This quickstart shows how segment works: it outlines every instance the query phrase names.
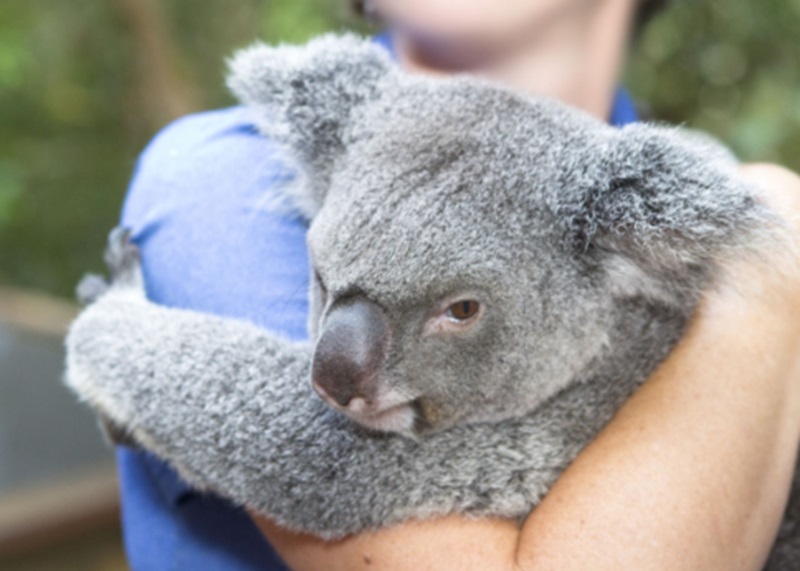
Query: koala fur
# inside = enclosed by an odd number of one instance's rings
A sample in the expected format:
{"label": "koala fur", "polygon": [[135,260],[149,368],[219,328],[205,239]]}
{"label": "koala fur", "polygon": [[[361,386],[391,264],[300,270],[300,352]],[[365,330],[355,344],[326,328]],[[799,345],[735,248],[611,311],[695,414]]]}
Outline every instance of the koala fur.
{"label": "koala fur", "polygon": [[[230,87],[256,114],[260,130],[281,145],[300,176],[285,190],[289,200],[311,223],[307,241],[316,277],[311,290],[310,344],[289,342],[248,323],[159,306],[146,301],[135,249],[121,232],[112,233],[107,258],[114,280],[107,292],[94,279],[84,290],[96,300],[75,320],[68,337],[67,384],[100,413],[113,429],[170,462],[188,482],[252,507],[286,527],[331,539],[405,520],[455,513],[522,518],[530,512],[563,470],[677,343],[704,289],[712,287],[722,261],[775,244],[778,221],[738,176],[735,159],[715,141],[677,129],[643,124],[614,129],[578,110],[469,77],[433,78],[403,74],[380,47],[352,36],[324,36],[302,47],[257,45],[238,54],[231,63]],[[414,423],[371,431],[317,398],[309,386],[316,340],[323,338],[335,314],[352,302],[377,307],[387,332],[374,382],[414,414]],[[478,299],[484,312],[476,325],[464,333],[421,334],[433,311],[466,295]]]}

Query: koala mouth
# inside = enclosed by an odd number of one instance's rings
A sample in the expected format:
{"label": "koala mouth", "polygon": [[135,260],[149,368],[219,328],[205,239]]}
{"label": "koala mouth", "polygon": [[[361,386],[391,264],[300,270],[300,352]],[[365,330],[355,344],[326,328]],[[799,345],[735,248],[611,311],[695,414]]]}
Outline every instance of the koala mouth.
{"label": "koala mouth", "polygon": [[319,397],[330,407],[344,414],[352,420],[369,429],[382,432],[391,432],[403,434],[412,434],[417,423],[418,408],[415,400],[410,400],[391,390],[370,402],[359,396],[352,398],[346,405],[341,404],[321,387],[317,385],[311,385]]}
{"label": "koala mouth", "polygon": [[340,403],[323,388],[316,383],[312,383],[312,387],[319,397],[331,408],[342,413],[351,420],[366,428],[380,432],[392,432],[405,435],[412,436],[416,433],[422,411],[419,405],[419,399],[411,399],[406,395],[394,390],[381,391],[369,399],[359,396],[352,397],[346,404]]}
{"label": "koala mouth", "polygon": [[360,411],[352,410],[358,407],[358,403],[352,403],[345,409],[341,409],[349,418],[367,428],[382,432],[391,432],[403,434],[410,434],[415,427],[416,413],[413,402],[406,402],[391,406],[377,411],[366,408]]}

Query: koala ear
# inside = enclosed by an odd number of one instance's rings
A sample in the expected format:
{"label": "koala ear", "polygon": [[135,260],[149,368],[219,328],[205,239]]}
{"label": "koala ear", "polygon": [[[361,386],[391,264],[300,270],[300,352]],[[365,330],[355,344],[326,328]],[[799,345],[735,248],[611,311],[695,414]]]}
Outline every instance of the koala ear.
{"label": "koala ear", "polygon": [[569,194],[576,199],[562,208],[561,217],[568,221],[570,234],[583,252],[604,264],[615,286],[624,293],[674,298],[675,289],[698,287],[716,263],[738,254],[754,252],[772,238],[779,219],[764,205],[759,203],[754,192],[739,175],[736,160],[728,150],[708,136],[674,128],[635,124],[610,132],[595,156],[570,183]]}
{"label": "koala ear", "polygon": [[229,63],[228,86],[239,99],[254,110],[258,127],[264,134],[284,147],[291,158],[299,162],[304,184],[294,185],[293,197],[304,214],[312,218],[322,204],[335,160],[344,151],[346,131],[355,108],[378,97],[381,81],[395,70],[395,65],[387,51],[374,42],[351,35],[330,35],[322,36],[303,46],[272,46],[257,44],[238,52]]}

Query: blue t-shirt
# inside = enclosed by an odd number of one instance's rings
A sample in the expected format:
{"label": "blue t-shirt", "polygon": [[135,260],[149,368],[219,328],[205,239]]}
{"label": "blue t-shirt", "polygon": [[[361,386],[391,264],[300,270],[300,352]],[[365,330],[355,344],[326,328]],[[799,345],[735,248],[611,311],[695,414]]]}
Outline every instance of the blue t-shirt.
{"label": "blue t-shirt", "polygon": [[[185,117],[161,132],[141,155],[123,210],[122,224],[133,229],[133,239],[140,247],[149,298],[160,304],[245,319],[290,338],[302,340],[306,335],[308,264],[305,242],[306,223],[298,219],[276,213],[267,207],[283,180],[290,176],[278,160],[273,143],[258,134],[248,110],[240,107]],[[149,454],[120,447],[117,454],[121,482],[122,514],[126,551],[133,571],[167,570],[243,571],[287,569],[243,510],[218,497],[193,491],[166,465]],[[610,123],[621,125],[637,120],[633,103],[622,89],[616,95]]]}

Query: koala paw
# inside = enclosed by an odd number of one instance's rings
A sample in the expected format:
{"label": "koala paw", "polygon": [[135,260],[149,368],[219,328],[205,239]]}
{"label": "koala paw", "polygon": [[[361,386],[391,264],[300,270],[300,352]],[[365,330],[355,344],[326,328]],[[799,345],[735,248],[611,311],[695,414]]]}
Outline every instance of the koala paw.
{"label": "koala paw", "polygon": [[96,274],[88,274],[81,279],[76,289],[76,296],[79,302],[83,305],[89,305],[95,302],[109,290],[110,285],[104,277]]}
{"label": "koala paw", "polygon": [[95,302],[113,288],[131,288],[144,292],[144,285],[141,271],[140,258],[138,249],[130,240],[130,231],[126,228],[118,227],[113,229],[109,235],[106,249],[104,255],[104,259],[110,274],[110,281],[99,275],[90,274],[83,277],[76,288],[76,296],[81,304],[88,305]]}
{"label": "koala paw", "polygon": [[111,287],[143,289],[143,282],[139,250],[130,240],[131,233],[128,228],[116,227],[110,232],[104,256],[104,260],[108,268],[111,278]]}
{"label": "koala paw", "polygon": [[103,413],[98,412],[97,421],[102,437],[108,446],[122,445],[134,449],[140,449],[139,445],[125,429],[116,423]]}

